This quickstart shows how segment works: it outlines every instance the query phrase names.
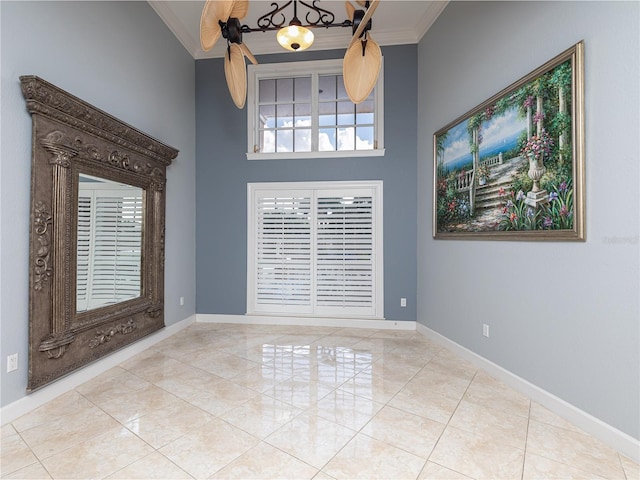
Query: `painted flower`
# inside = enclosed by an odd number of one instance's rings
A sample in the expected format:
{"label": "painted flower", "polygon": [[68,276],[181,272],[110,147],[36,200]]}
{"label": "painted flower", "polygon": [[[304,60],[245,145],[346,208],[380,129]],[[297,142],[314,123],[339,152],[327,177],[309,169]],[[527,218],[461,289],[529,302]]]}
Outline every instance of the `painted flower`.
{"label": "painted flower", "polygon": [[526,215],[529,217],[533,217],[534,215],[534,210],[530,207],[529,206],[526,212]]}
{"label": "painted flower", "polygon": [[512,201],[510,200],[508,200],[506,204],[506,208],[510,208],[514,207],[514,205]]}
{"label": "painted flower", "polygon": [[563,205],[561,208],[559,213],[561,217],[568,217],[570,214],[568,209],[566,205]]}
{"label": "painted flower", "polygon": [[530,95],[528,95],[523,104],[523,108],[532,107],[534,103],[534,97]]}
{"label": "painted flower", "polygon": [[558,199],[558,197],[559,197],[557,192],[551,192],[549,195],[549,201],[551,202]]}
{"label": "painted flower", "polygon": [[544,118],[544,113],[540,112],[537,112],[533,117],[534,124],[535,123],[542,121]]}
{"label": "painted flower", "polygon": [[519,201],[524,200],[525,196],[524,192],[521,190],[519,190],[516,196],[516,200],[518,200]]}
{"label": "painted flower", "polygon": [[544,228],[548,228],[552,226],[553,224],[551,217],[547,216],[543,219],[543,226]]}
{"label": "painted flower", "polygon": [[498,192],[500,197],[505,195],[505,189],[502,187],[500,187]]}
{"label": "painted flower", "polygon": [[512,212],[510,216],[510,221],[514,222],[514,220],[515,222],[518,218],[515,212]]}
{"label": "painted flower", "polygon": [[568,187],[566,182],[564,181],[559,185],[559,190],[562,192],[568,191],[567,190]]}
{"label": "painted flower", "polygon": [[490,120],[493,116],[495,112],[495,108],[492,106],[490,106],[485,109],[485,116],[487,120]]}
{"label": "painted flower", "polygon": [[543,160],[551,155],[553,145],[553,141],[547,132],[543,130],[539,136],[535,135],[528,139],[526,143],[521,149],[520,154],[523,158],[532,158],[536,160]]}

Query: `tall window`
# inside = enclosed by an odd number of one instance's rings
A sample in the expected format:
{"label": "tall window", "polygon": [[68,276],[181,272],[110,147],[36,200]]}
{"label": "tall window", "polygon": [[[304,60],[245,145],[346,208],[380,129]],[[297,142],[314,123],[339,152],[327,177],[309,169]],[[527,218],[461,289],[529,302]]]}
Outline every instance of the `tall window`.
{"label": "tall window", "polygon": [[354,156],[384,155],[382,112],[383,100],[382,73],[379,78],[377,86],[366,100],[355,106],[349,99],[343,83],[341,60],[302,62],[249,66],[248,119],[248,159]]}
{"label": "tall window", "polygon": [[342,182],[332,183],[318,182],[312,183],[248,184],[248,298],[247,313],[252,314],[296,314],[312,316],[383,318],[382,245],[382,182]]}

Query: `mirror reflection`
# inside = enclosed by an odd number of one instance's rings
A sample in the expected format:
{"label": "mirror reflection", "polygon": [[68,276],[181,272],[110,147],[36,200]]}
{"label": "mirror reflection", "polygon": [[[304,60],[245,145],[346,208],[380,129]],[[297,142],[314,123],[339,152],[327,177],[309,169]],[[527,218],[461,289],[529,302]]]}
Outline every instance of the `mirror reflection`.
{"label": "mirror reflection", "polygon": [[77,313],[139,297],[141,293],[141,273],[143,218],[143,192],[141,188],[116,182],[102,178],[80,174],[78,194],[77,253],[77,272],[76,297]]}

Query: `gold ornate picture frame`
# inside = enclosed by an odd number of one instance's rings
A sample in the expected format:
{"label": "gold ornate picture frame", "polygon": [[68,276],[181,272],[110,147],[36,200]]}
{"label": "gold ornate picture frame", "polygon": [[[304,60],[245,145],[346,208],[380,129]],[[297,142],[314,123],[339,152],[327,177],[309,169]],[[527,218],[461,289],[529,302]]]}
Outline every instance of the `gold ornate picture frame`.
{"label": "gold ornate picture frame", "polygon": [[434,134],[433,237],[439,239],[583,241],[585,237],[584,148],[584,42],[579,42]]}

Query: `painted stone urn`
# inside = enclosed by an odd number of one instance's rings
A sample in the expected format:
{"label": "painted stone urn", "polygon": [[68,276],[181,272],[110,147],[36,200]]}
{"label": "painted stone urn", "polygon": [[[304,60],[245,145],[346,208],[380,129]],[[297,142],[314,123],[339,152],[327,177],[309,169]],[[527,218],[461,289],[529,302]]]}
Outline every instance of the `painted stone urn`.
{"label": "painted stone urn", "polygon": [[541,135],[535,135],[530,138],[521,150],[521,155],[528,160],[529,164],[528,176],[533,182],[532,190],[528,192],[525,201],[530,206],[535,207],[548,202],[548,193],[540,188],[540,181],[546,171],[544,164],[544,159],[550,157],[553,145],[553,141],[546,131],[542,130]]}

